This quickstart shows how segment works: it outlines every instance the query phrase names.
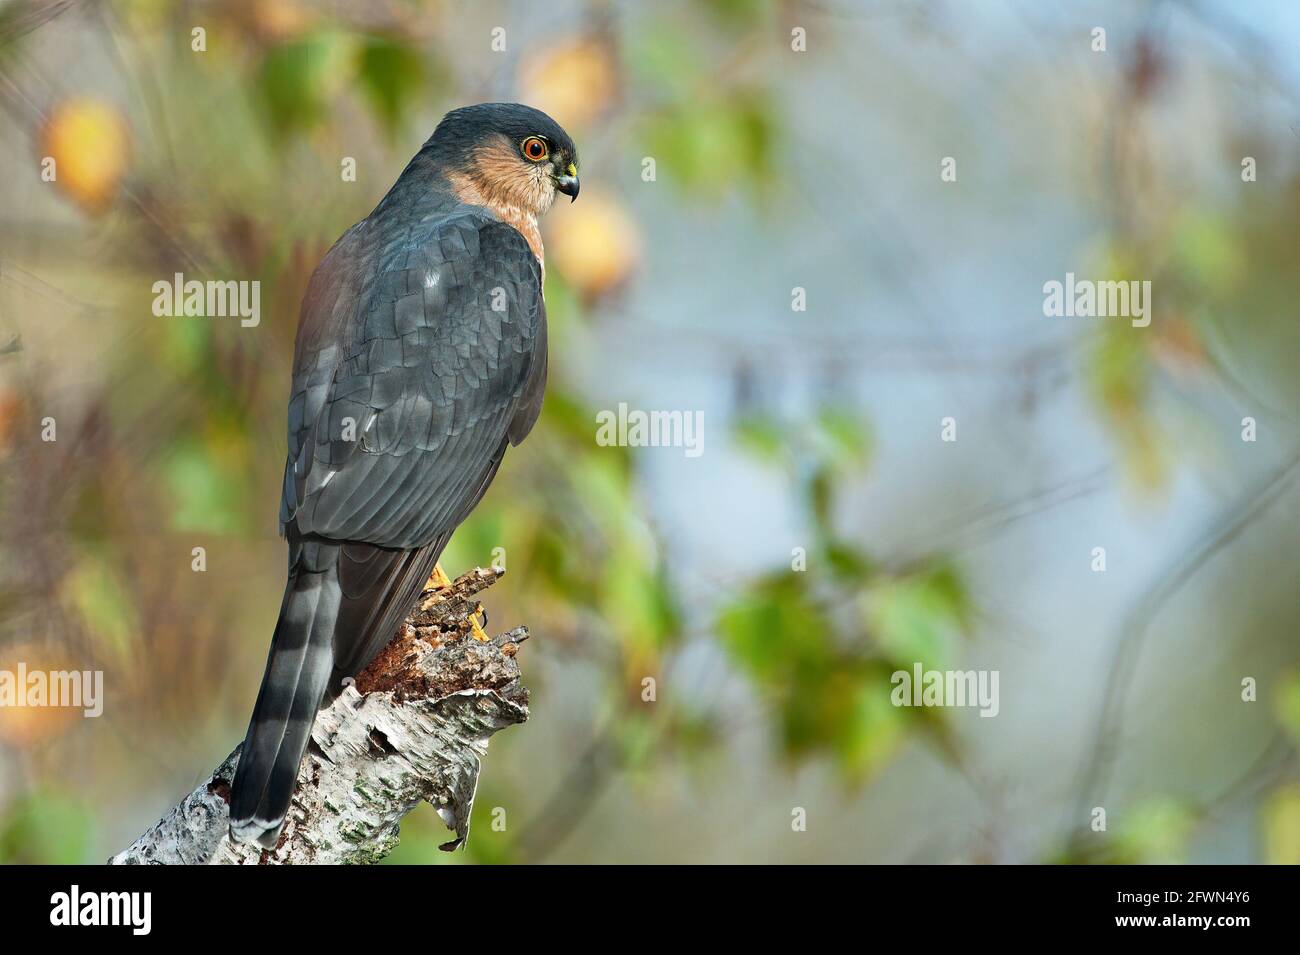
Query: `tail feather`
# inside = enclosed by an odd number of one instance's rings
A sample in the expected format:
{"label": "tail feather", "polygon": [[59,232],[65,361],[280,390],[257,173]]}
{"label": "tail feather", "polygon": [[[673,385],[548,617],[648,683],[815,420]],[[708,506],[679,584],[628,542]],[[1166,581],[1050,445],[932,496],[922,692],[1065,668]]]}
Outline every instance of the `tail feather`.
{"label": "tail feather", "polygon": [[334,633],[341,599],[336,560],[327,560],[322,571],[314,572],[300,568],[291,573],[272,641],[266,670],[233,780],[230,807],[231,838],[246,842],[256,841],[269,848],[275,845],[290,804],[297,774],[334,662]]}
{"label": "tail feather", "polygon": [[263,680],[233,780],[230,807],[231,839],[273,847],[278,840],[318,709],[340,691],[343,679],[358,674],[391,639],[419,594],[450,534],[441,536],[425,547],[409,551],[381,548],[372,545],[290,537],[291,569]]}
{"label": "tail feather", "polygon": [[344,546],[340,567],[344,599],[338,622],[339,636],[348,635],[347,640],[336,640],[335,669],[329,690],[331,696],[340,691],[342,678],[357,675],[393,637],[420,595],[449,536],[445,535],[419,550],[405,551],[380,550],[370,562],[384,568],[369,581],[359,580],[356,563],[349,559],[350,554],[359,549],[359,545]]}

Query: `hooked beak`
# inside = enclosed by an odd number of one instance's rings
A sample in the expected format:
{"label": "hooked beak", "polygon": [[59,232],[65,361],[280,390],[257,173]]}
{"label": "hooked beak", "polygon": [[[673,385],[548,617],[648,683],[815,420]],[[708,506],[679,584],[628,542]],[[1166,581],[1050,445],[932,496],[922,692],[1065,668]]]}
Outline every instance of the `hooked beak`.
{"label": "hooked beak", "polygon": [[571,202],[577,198],[580,188],[580,184],[575,165],[570,163],[565,174],[555,176],[556,190],[571,197]]}

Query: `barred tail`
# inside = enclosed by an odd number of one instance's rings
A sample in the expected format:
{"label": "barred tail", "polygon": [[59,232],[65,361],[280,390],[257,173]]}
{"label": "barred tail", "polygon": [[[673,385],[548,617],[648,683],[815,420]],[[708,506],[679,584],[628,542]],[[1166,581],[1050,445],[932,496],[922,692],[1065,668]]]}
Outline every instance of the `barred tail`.
{"label": "barred tail", "polygon": [[265,674],[235,772],[230,801],[230,838],[274,848],[288,811],[300,765],[334,665],[334,634],[342,598],[336,551],[317,564],[321,571],[306,570],[302,565],[291,572],[274,633]]}

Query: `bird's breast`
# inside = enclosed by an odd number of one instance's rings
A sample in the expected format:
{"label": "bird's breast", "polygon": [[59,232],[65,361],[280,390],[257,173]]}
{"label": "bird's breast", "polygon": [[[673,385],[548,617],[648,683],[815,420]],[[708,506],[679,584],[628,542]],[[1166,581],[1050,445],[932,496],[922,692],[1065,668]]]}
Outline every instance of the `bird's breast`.
{"label": "bird's breast", "polygon": [[483,188],[470,177],[458,174],[448,176],[452,191],[462,203],[487,208],[499,219],[516,229],[525,239],[538,262],[544,276],[544,250],[537,215],[533,212],[514,203],[505,200],[501,193]]}

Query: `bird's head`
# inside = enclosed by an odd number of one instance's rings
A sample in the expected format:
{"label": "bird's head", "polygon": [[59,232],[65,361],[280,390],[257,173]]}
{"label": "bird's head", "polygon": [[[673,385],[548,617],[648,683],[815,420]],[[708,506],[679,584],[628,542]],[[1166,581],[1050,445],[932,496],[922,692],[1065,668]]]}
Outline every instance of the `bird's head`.
{"label": "bird's head", "polygon": [[536,109],[519,104],[489,103],[452,110],[443,119],[423,149],[442,165],[454,188],[463,192],[474,192],[491,205],[513,206],[537,217],[549,210],[558,192],[576,199],[579,189],[577,150],[571,138],[553,119]]}

